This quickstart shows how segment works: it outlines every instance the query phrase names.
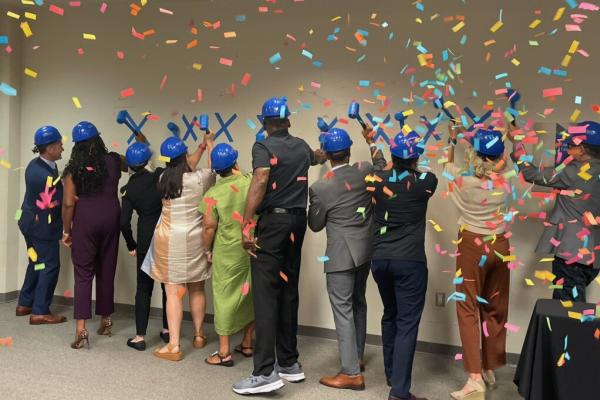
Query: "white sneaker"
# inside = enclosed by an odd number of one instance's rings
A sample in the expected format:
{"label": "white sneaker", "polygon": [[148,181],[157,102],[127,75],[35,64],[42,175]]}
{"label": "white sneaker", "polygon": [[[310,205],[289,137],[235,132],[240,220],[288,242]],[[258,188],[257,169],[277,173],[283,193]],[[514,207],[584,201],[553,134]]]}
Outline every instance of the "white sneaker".
{"label": "white sneaker", "polygon": [[305,375],[302,369],[301,364],[297,362],[289,367],[282,367],[276,362],[274,366],[274,370],[278,373],[279,377],[283,378],[289,382],[295,383],[300,382],[305,380]]}
{"label": "white sneaker", "polygon": [[233,384],[232,388],[235,393],[244,395],[251,394],[268,393],[279,389],[285,385],[274,369],[271,374],[267,376],[257,376],[251,375],[251,376]]}

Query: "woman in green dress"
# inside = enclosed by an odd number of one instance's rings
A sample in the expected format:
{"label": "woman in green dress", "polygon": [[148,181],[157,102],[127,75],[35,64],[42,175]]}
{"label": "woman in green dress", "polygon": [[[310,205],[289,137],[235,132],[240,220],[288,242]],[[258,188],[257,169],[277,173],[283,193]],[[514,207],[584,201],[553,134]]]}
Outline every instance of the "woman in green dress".
{"label": "woman in green dress", "polygon": [[212,169],[222,177],[216,184],[206,192],[199,208],[204,215],[203,222],[203,242],[208,258],[212,260],[213,272],[212,279],[215,329],[219,337],[219,349],[204,361],[210,365],[214,365],[231,367],[234,363],[230,351],[230,336],[244,329],[244,336],[241,344],[235,347],[235,351],[249,358],[253,355],[252,339],[254,328],[254,316],[249,255],[245,252],[241,244],[242,237],[240,225],[251,180],[251,174],[242,174],[237,163],[238,152],[228,144],[223,143],[216,146],[211,153]]}

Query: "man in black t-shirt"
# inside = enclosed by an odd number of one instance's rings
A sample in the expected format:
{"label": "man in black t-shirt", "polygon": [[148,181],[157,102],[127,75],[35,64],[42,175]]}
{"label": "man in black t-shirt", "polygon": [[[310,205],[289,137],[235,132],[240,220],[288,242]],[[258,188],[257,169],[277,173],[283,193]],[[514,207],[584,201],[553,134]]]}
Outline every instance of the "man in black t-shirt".
{"label": "man in black t-shirt", "polygon": [[[284,386],[282,378],[290,382],[304,381],[304,373],[298,361],[297,340],[297,318],[299,301],[298,288],[302,245],[307,225],[306,211],[308,190],[308,167],[326,162],[325,154],[320,150],[313,151],[304,140],[290,135],[289,109],[285,98],[271,98],[264,103],[262,111],[263,123],[268,136],[264,141],[254,143],[252,151],[254,173],[247,198],[242,229],[244,246],[252,256],[252,279],[256,325],[256,339],[254,355],[254,370],[251,376],[234,384],[233,391],[239,394],[251,394],[271,392]],[[255,214],[259,214],[258,222],[253,221]]]}

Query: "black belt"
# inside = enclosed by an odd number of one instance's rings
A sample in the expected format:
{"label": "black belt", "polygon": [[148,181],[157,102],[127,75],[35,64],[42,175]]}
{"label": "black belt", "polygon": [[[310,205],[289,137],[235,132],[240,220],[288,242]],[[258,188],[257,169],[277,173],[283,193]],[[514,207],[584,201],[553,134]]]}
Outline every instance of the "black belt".
{"label": "black belt", "polygon": [[290,208],[290,209],[274,207],[271,207],[266,209],[260,214],[283,214],[302,215],[306,215],[306,209],[302,208]]}

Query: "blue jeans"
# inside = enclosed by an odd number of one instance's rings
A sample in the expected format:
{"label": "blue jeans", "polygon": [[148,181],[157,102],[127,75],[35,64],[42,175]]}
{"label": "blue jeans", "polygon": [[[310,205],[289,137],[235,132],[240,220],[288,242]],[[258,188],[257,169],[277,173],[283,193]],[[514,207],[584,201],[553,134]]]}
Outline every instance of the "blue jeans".
{"label": "blue jeans", "polygon": [[428,275],[426,263],[413,261],[382,259],[372,260],[372,274],[377,283],[384,307],[384,311],[382,319],[382,334],[384,362],[386,375],[392,386],[390,394],[403,399],[410,399],[410,392],[412,368],[418,333],[418,328],[424,306]]}

